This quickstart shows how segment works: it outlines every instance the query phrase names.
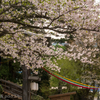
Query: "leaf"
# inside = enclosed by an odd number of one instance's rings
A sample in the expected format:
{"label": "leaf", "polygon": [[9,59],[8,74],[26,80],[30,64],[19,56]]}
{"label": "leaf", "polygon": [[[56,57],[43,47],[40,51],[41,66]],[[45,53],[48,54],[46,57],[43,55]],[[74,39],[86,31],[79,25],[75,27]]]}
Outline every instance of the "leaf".
{"label": "leaf", "polygon": [[0,8],[0,12],[4,11],[3,10],[3,8]]}
{"label": "leaf", "polygon": [[18,3],[19,1],[20,0],[15,0],[15,3]]}
{"label": "leaf", "polygon": [[77,6],[75,7],[74,8],[74,9],[78,9],[80,7]]}

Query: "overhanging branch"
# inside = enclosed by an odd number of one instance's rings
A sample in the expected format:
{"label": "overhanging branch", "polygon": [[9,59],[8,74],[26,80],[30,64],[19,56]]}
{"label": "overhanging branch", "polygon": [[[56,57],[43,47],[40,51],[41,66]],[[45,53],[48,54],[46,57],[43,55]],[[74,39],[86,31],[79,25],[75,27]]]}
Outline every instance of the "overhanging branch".
{"label": "overhanging branch", "polygon": [[73,9],[66,12],[67,13],[62,14],[57,17],[52,19],[52,20],[48,26],[49,27],[53,22],[66,14],[79,9],[84,7],[76,7],[78,8],[73,8]]}
{"label": "overhanging branch", "polygon": [[84,28],[79,29],[82,30],[89,31],[100,32],[100,30],[98,29],[93,28],[95,29]]}
{"label": "overhanging branch", "polygon": [[[77,30],[75,30],[75,29],[71,31],[65,31],[55,30],[53,26],[53,28],[49,28],[48,26],[46,27],[42,27],[34,26],[24,23],[14,20],[0,20],[0,22],[10,22],[15,23],[21,25],[25,28],[25,27],[29,28],[42,29],[47,29],[52,30],[59,33],[72,33]],[[62,29],[63,29],[63,28],[62,27]]]}

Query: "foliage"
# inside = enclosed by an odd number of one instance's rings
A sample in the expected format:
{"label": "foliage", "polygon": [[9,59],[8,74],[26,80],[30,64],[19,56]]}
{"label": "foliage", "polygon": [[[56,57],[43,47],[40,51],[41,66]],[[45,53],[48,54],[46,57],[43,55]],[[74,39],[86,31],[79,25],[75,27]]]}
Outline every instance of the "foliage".
{"label": "foliage", "polygon": [[38,95],[33,95],[35,94],[31,95],[31,100],[46,100],[44,98]]}
{"label": "foliage", "polygon": [[[62,58],[61,60],[57,60],[58,66],[61,68],[59,74],[70,79],[75,80],[80,82],[81,80],[81,76],[80,78],[82,70],[81,69],[80,62],[76,62],[72,60],[73,61],[69,61],[68,58],[64,59]],[[55,77],[51,77],[50,84],[51,82],[51,87],[59,87],[59,81],[61,86],[61,87],[66,86],[67,87],[66,91],[65,91],[61,89],[62,92],[64,93],[73,91],[77,90],[77,87],[71,85],[64,82],[60,81],[56,78]]]}
{"label": "foliage", "polygon": [[62,48],[64,50],[62,51],[66,51],[66,47],[58,44],[57,45],[56,43],[55,48]]}
{"label": "foliage", "polygon": [[3,91],[3,89],[1,85],[0,86],[0,95]]}
{"label": "foliage", "polygon": [[2,57],[1,61],[0,70],[0,78],[5,80],[9,80],[16,83],[17,81],[19,84],[22,83],[22,74],[18,72],[21,71],[20,64],[18,62],[14,63],[12,59],[3,59]]}
{"label": "foliage", "polygon": [[[94,0],[90,1],[92,0],[87,1],[83,0],[74,0],[76,1],[70,0],[26,0],[14,0],[5,1],[7,0],[2,0],[1,5],[0,15],[1,17],[0,21],[2,26],[1,29],[1,36],[3,36],[6,34],[13,34],[17,32],[19,30],[26,29],[31,30],[37,33],[40,32],[42,32],[41,29],[48,29],[56,32],[63,33],[72,33],[78,29],[81,28],[79,29],[85,30],[83,26],[82,28],[83,22],[85,19],[87,22],[87,18],[91,18],[87,15],[86,17],[86,13],[91,9],[96,7],[94,5],[93,7]],[[88,14],[91,15],[95,10]],[[86,25],[87,27],[87,23],[84,23]],[[92,18],[90,19],[94,18],[91,16]],[[66,26],[68,27],[65,27]]]}
{"label": "foliage", "polygon": [[[83,81],[81,82],[86,83],[94,86],[98,86],[98,88],[100,84],[99,80],[100,82],[100,66],[99,68],[100,64],[99,62],[100,60],[100,55],[99,57],[100,52],[99,43],[99,34],[98,32],[88,31],[84,31],[80,33],[77,33],[76,37],[74,39],[74,43],[73,41],[71,45],[70,43],[70,48],[69,53],[70,51],[70,57],[75,60],[77,60],[75,61],[79,60],[83,63],[82,68],[83,70],[82,75],[82,79]],[[98,90],[93,90],[92,97],[93,98],[95,94],[97,91]]]}
{"label": "foliage", "polygon": [[[39,33],[43,34],[48,33],[49,30],[60,33],[65,33],[67,34],[67,38],[70,38],[71,35],[75,36],[74,32],[75,33],[85,30],[99,31],[98,24],[99,26],[99,20],[97,11],[95,10],[97,6],[92,4],[94,3],[94,0],[87,0],[89,1],[83,0],[74,0],[76,1],[70,0],[26,0],[28,1],[20,0],[14,0],[5,1],[7,0],[2,0],[1,4],[0,5],[1,8],[0,13],[0,38],[1,36],[0,43],[0,55],[4,57],[10,56],[13,58],[15,58],[19,61],[21,65],[24,65],[29,68],[29,67],[34,69],[35,66],[40,67],[40,66],[44,66],[42,58],[49,59],[47,60],[49,61],[44,61],[44,63],[52,66],[51,62],[49,57],[45,57],[44,56],[44,54],[47,54],[47,50],[49,52],[48,55],[50,55],[52,51],[53,52],[50,48],[50,51],[45,45],[41,45],[45,43],[44,42],[39,44],[32,41],[32,38],[23,37],[21,33],[28,33],[32,35],[34,33],[38,34]],[[70,56],[69,55],[66,51],[66,56]],[[52,53],[53,57],[55,54],[56,53]],[[41,58],[40,56],[42,55],[44,57]],[[58,67],[54,65],[54,67],[58,68]],[[38,60],[37,62],[36,64],[36,60]],[[40,62],[42,63],[38,63],[38,61]],[[61,52],[60,50],[57,51]],[[90,24],[94,23],[93,24],[93,25]],[[62,53],[58,54],[61,55],[61,54]],[[34,57],[34,59],[31,58]],[[96,18],[98,19],[93,19]],[[30,42],[28,41],[31,40]],[[29,44],[30,46],[27,45]],[[38,51],[37,49],[38,47]],[[33,53],[32,51],[33,49]]]}
{"label": "foliage", "polygon": [[50,86],[49,79],[50,81],[50,76],[47,72],[42,69],[37,70],[39,71],[39,75],[38,73],[39,77],[41,77],[41,81],[39,83],[38,81],[39,87],[39,89],[37,93],[39,93],[37,94],[43,97],[45,98],[43,99],[47,99],[49,95]]}
{"label": "foliage", "polygon": [[[70,61],[69,60],[68,58],[64,59],[62,58],[61,60],[57,60],[58,65],[61,69],[59,73],[61,75],[72,79],[76,78],[80,76],[81,70],[79,69],[81,69],[79,65],[79,62],[75,62],[74,60]],[[77,65],[77,69],[76,67]]]}
{"label": "foliage", "polygon": [[94,100],[94,97],[93,99],[91,95],[93,94],[89,92],[91,90],[87,89],[80,89],[76,91],[76,95],[71,96],[71,100]]}
{"label": "foliage", "polygon": [[3,92],[3,88],[0,84],[0,100],[2,100],[3,96],[2,94]]}
{"label": "foliage", "polygon": [[61,43],[63,43],[68,40],[66,38],[62,38],[60,39],[52,39],[52,42]]}
{"label": "foliage", "polygon": [[77,89],[76,94],[75,95],[71,95],[71,100],[94,100],[94,97],[95,95],[92,91],[91,93],[89,89]]}
{"label": "foliage", "polygon": [[12,37],[8,35],[0,39],[1,42],[0,43],[3,45],[7,44],[9,46],[6,46],[6,49],[4,49],[5,47],[0,48],[3,50],[3,55],[1,56],[5,57],[6,56],[11,57],[15,59],[17,59],[18,63],[19,61],[21,66],[24,65],[28,68],[32,68],[30,69],[34,70],[34,68],[40,68],[41,66],[45,66],[45,65],[49,67],[55,67],[57,69],[59,68],[51,62],[52,55],[53,56],[55,56],[59,58],[63,55],[62,52],[63,50],[60,48],[56,48],[56,51],[54,51],[54,47],[53,46],[47,47],[46,42],[47,39],[42,36],[31,36],[31,37],[23,35],[24,34],[16,34],[15,33],[16,37]]}
{"label": "foliage", "polygon": [[[52,57],[51,56],[58,58],[62,58],[64,56],[68,56],[66,57],[71,58],[77,61],[77,59],[84,63],[94,64],[95,66],[96,64],[99,69],[100,62],[99,64],[100,58],[96,56],[98,55],[100,50],[99,41],[99,36],[93,34],[97,32],[99,32],[97,34],[100,32],[100,26],[99,9],[98,11],[99,5],[94,5],[94,0],[26,0],[12,0],[6,1],[8,0],[2,0],[0,3],[0,56],[5,57],[9,57],[15,59],[19,62],[20,62],[21,66],[24,65],[28,68],[30,68],[34,71],[34,68],[39,68],[42,66],[47,66],[51,68],[52,69],[57,69],[59,70],[57,66],[51,62]],[[21,34],[23,33],[27,33],[32,35],[40,33],[44,35],[45,33],[49,34],[48,30],[49,31],[52,31],[57,32],[62,34],[66,33],[66,38],[68,39],[73,37],[74,38],[74,42],[70,42],[69,46],[70,46],[69,52],[64,52],[64,54],[62,49],[53,50],[55,49],[53,47],[49,48],[45,45],[45,38],[36,36],[28,37]],[[35,40],[39,39],[39,40],[43,39],[43,41],[39,43],[36,41]],[[97,43],[97,46],[95,46],[95,43]]]}

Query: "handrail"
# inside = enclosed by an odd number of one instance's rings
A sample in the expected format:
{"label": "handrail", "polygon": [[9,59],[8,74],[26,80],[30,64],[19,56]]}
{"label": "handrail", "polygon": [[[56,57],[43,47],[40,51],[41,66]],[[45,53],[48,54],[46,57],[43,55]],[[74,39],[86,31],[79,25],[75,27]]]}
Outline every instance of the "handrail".
{"label": "handrail", "polygon": [[22,89],[22,87],[17,85],[16,83],[12,83],[12,82],[1,79],[0,80],[0,81],[6,83],[14,86],[18,88]]}
{"label": "handrail", "polygon": [[[12,83],[12,82],[1,79],[0,80],[0,85],[2,85],[3,89],[3,93],[11,96],[18,99],[22,100],[22,87],[17,85],[16,83]],[[34,93],[30,91],[31,95],[37,95],[35,94]],[[38,96],[39,96],[39,95],[38,94]],[[40,97],[41,97],[41,96],[40,95]]]}
{"label": "handrail", "polygon": [[16,98],[20,98],[21,100],[22,96],[22,87],[17,85],[18,84],[12,83],[12,82],[1,79],[0,80],[0,84],[2,85],[4,93],[7,93],[8,95],[12,95]]}

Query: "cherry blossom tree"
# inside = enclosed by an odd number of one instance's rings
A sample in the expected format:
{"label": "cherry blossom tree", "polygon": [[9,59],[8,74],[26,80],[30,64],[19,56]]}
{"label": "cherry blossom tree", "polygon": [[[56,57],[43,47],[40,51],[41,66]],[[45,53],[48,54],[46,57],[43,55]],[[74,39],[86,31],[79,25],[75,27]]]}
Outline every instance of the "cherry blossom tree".
{"label": "cherry blossom tree", "polygon": [[[93,5],[94,4],[94,0],[45,0],[12,0],[6,1],[8,0],[3,0],[0,4],[0,51],[0,55],[3,56],[9,56],[13,58],[17,58],[19,62],[23,65],[27,66],[28,68],[31,67],[34,69],[34,67],[37,67],[44,66],[45,63],[48,66],[52,66],[56,67],[56,66],[52,64],[50,60],[52,56],[56,56],[60,59],[62,55],[71,56],[68,52],[63,53],[62,49],[56,50],[55,51],[53,47],[48,48],[45,44],[45,38],[36,36],[35,36],[28,37],[21,34],[25,32],[25,30],[26,30],[36,34],[40,33],[44,34],[48,34],[48,31],[58,32],[59,33],[66,34],[67,38],[68,39],[72,34],[75,38],[77,34],[78,33],[82,32],[83,35],[86,31],[92,31],[98,32],[100,31],[99,24],[99,19],[98,14],[99,16],[99,11],[97,10],[97,6]],[[39,42],[35,41],[39,38],[43,39],[42,40],[42,42]],[[97,48],[96,51],[98,51]]]}
{"label": "cherry blossom tree", "polygon": [[23,34],[17,33],[12,36],[11,35],[7,35],[1,38],[0,41],[0,45],[1,43],[0,49],[1,51],[0,56],[14,58],[12,59],[16,59],[21,63],[19,64],[24,65],[28,68],[30,68],[34,70],[34,68],[40,68],[44,66],[51,67],[53,70],[53,67],[56,71],[56,69],[60,70],[59,69],[56,65],[52,63],[51,58],[54,57],[60,58],[63,54],[63,50],[60,48],[59,48],[55,50],[55,48],[53,46],[47,47],[46,42],[47,44],[46,40],[48,40],[42,36],[26,36]]}
{"label": "cherry blossom tree", "polygon": [[[0,36],[4,36],[6,34],[13,34],[19,31],[22,31],[22,29],[31,30],[29,31],[37,33],[40,32],[40,34],[43,29],[50,30],[52,30],[56,32],[63,33],[68,33],[66,34],[72,33],[79,29],[82,30],[90,30],[91,27],[93,31],[94,30],[99,31],[98,27],[96,27],[97,25],[97,19],[94,19],[94,17],[98,16],[98,12],[97,12],[91,9],[95,8],[97,8],[93,6],[93,0],[89,0],[88,2],[84,0],[46,0],[8,0],[2,0],[0,14]],[[92,23],[95,23],[92,25],[88,25]],[[95,14],[94,15],[94,16],[91,15]],[[91,23],[90,22],[91,20]]]}

